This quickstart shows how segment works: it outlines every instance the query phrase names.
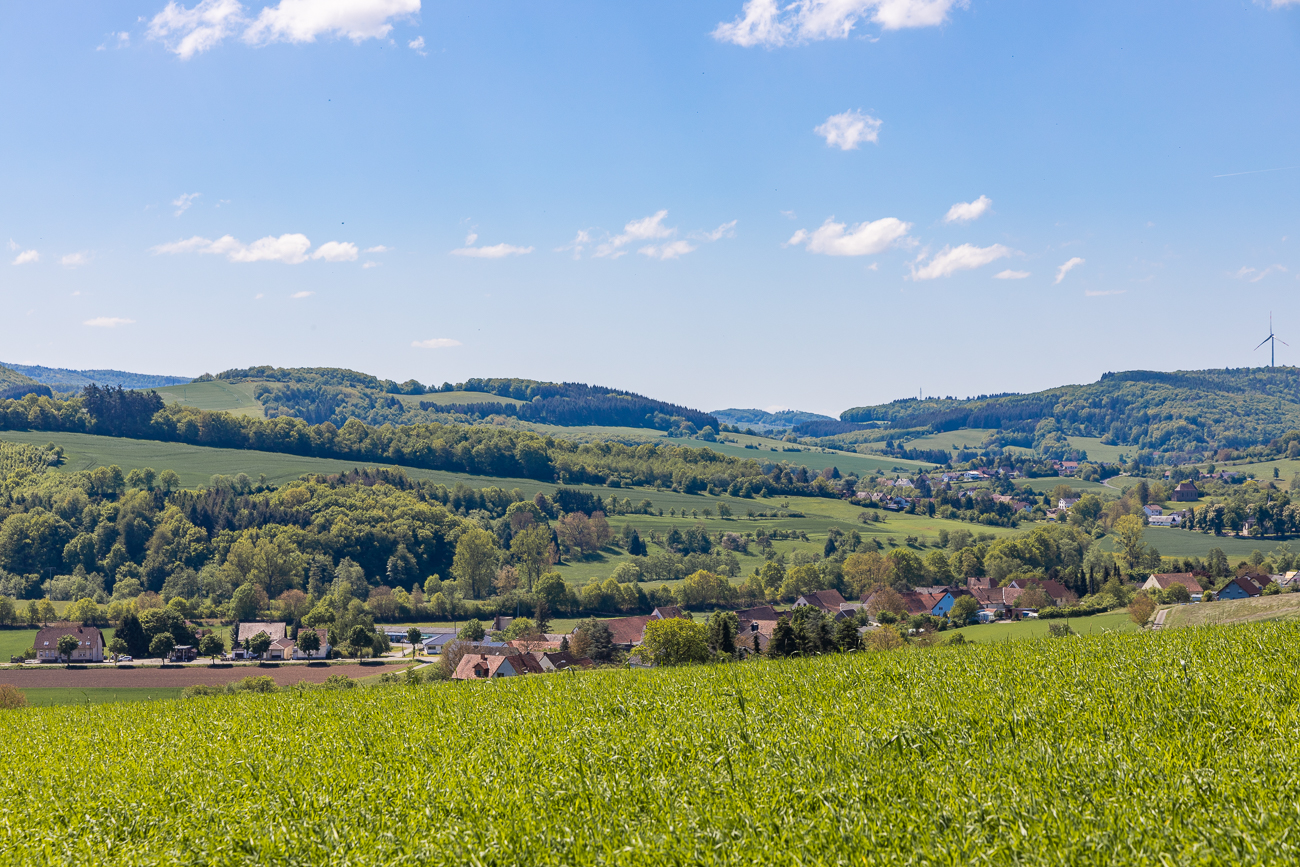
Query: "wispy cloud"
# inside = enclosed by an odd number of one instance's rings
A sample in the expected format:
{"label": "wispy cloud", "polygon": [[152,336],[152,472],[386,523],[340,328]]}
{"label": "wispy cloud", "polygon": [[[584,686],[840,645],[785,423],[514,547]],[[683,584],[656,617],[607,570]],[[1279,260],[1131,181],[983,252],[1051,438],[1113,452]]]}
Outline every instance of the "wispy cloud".
{"label": "wispy cloud", "polygon": [[430,349],[449,348],[462,345],[460,341],[449,338],[432,338],[430,339],[413,341],[412,346],[416,348]]}
{"label": "wispy cloud", "polygon": [[363,252],[368,253],[384,253],[389,252],[391,248],[389,248],[383,245],[377,245],[365,249]]}
{"label": "wispy cloud", "polygon": [[1011,254],[1011,250],[1003,245],[997,244],[982,248],[969,244],[963,244],[957,247],[945,247],[926,264],[918,268],[919,259],[913,265],[910,278],[918,281],[950,276],[957,271],[976,269]]}
{"label": "wispy cloud", "polygon": [[114,317],[97,317],[85,321],[83,324],[91,327],[110,328],[114,328],[125,325],[134,324],[134,320],[128,318]]}
{"label": "wispy cloud", "polygon": [[236,34],[247,45],[261,46],[277,42],[309,43],[321,36],[346,38],[356,43],[369,39],[386,39],[393,27],[392,20],[414,16],[421,8],[420,0],[282,0],[274,6],[264,6],[254,18],[238,0],[203,0],[190,8],[172,0],[150,22],[146,36],[162,43],[184,61],[213,48]]}
{"label": "wispy cloud", "polygon": [[992,204],[991,199],[986,196],[982,195],[973,202],[953,204],[943,219],[948,223],[958,222],[963,223],[970,222],[977,219],[989,210]]}
{"label": "wispy cloud", "polygon": [[382,263],[373,261],[368,261],[362,264],[362,269],[369,269],[377,267],[381,267]]}
{"label": "wispy cloud", "polygon": [[110,48],[124,48],[128,46],[130,42],[130,33],[125,31],[110,33],[103,43],[96,47],[96,51],[104,51]]}
{"label": "wispy cloud", "polygon": [[803,244],[808,252],[836,256],[853,256],[874,255],[907,241],[911,224],[892,217],[851,225],[834,222],[834,217],[829,217],[818,229],[811,231],[800,229],[787,242],[788,247]]}
{"label": "wispy cloud", "polygon": [[263,237],[248,245],[229,235],[213,240],[197,236],[155,246],[149,250],[155,255],[196,253],[210,255],[224,255],[230,262],[241,263],[273,261],[285,264],[302,264],[310,258],[334,262],[354,261],[357,257],[358,249],[354,243],[333,241],[322,244],[309,258],[308,252],[311,248],[311,241],[302,233]]}
{"label": "wispy cloud", "polygon": [[[1258,282],[1275,273],[1287,273],[1288,269],[1284,266],[1280,264],[1276,264],[1265,267],[1261,270],[1251,267],[1243,267],[1234,275],[1239,279],[1245,279],[1251,282]],[[1300,4],[1300,0],[1296,1]]]}
{"label": "wispy cloud", "polygon": [[1008,269],[1000,272],[994,275],[994,279],[1013,280],[1025,279],[1031,276],[1031,272],[1012,270]]}
{"label": "wispy cloud", "polygon": [[825,139],[828,146],[838,147],[842,150],[857,149],[862,142],[876,143],[883,121],[857,110],[850,110],[830,117],[822,124],[814,128],[814,132]]}
{"label": "wispy cloud", "polygon": [[757,46],[774,47],[822,40],[847,38],[859,22],[871,22],[886,30],[934,26],[945,22],[953,6],[965,7],[968,0],[797,0],[784,6],[777,0],[746,0],[738,17],[730,22],[720,23],[711,34],[715,39],[745,47]]}
{"label": "wispy cloud", "polygon": [[1073,269],[1085,263],[1085,259],[1078,257],[1073,257],[1061,265],[1058,269],[1053,285],[1057,285],[1061,283],[1067,273]]}
{"label": "wispy cloud", "polygon": [[533,246],[524,247],[501,243],[489,246],[474,246],[479,236],[471,232],[467,237],[463,247],[450,251],[452,255],[474,258],[497,259],[520,255],[524,255],[535,251]]}
{"label": "wispy cloud", "polygon": [[13,265],[22,265],[35,263],[39,261],[40,255],[38,251],[34,249],[30,249],[19,252],[12,262]]}
{"label": "wispy cloud", "polygon": [[315,293],[307,290],[303,290],[291,294],[289,297],[296,300],[304,299],[311,296]]}
{"label": "wispy cloud", "polygon": [[419,36],[408,43],[408,47],[422,56],[427,56],[428,52],[424,50],[426,46],[423,36]]}
{"label": "wispy cloud", "polygon": [[197,193],[182,194],[171,203],[178,209],[174,213],[175,217],[180,217],[184,212],[190,208],[196,198],[200,197],[201,193]]}
{"label": "wispy cloud", "polygon": [[[612,235],[602,230],[580,229],[569,244],[556,248],[556,252],[572,252],[575,259],[580,259],[585,249],[594,245],[593,258],[619,259],[634,249],[640,254],[652,259],[665,260],[677,259],[698,249],[701,244],[716,242],[723,238],[734,237],[737,220],[724,223],[712,230],[699,230],[688,233],[685,238],[679,237],[679,228],[664,225],[669,211],[662,209],[649,216],[630,221],[624,225],[622,232]],[[605,241],[596,242],[603,234]]]}
{"label": "wispy cloud", "polygon": [[593,256],[597,258],[618,258],[629,252],[622,248],[633,242],[671,238],[678,230],[662,225],[669,211],[665,209],[646,217],[628,222],[624,227],[624,231],[598,246]]}
{"label": "wispy cloud", "polygon": [[1128,290],[1085,290],[1084,295],[1087,297],[1098,297],[1125,294]]}
{"label": "wispy cloud", "polygon": [[89,263],[90,259],[90,255],[87,250],[63,255],[60,260],[60,264],[65,267],[73,268],[82,266]]}

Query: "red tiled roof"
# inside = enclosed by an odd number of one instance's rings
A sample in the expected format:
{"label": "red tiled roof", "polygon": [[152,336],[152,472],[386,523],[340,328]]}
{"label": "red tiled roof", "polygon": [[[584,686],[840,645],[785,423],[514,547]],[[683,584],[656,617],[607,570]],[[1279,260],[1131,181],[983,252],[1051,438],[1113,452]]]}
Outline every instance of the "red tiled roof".
{"label": "red tiled roof", "polygon": [[[512,663],[515,657],[511,657],[482,654],[471,654],[467,653],[460,661],[452,679],[473,680],[491,678],[499,675],[508,676],[519,673]],[[476,672],[476,668],[485,671],[485,676],[481,678]]]}
{"label": "red tiled roof", "polygon": [[832,613],[836,613],[840,610],[840,606],[846,601],[838,591],[832,589],[812,592],[804,594],[801,597],[806,603]]}
{"label": "red tiled roof", "polygon": [[1180,584],[1187,588],[1190,593],[1203,593],[1203,587],[1197,582],[1193,573],[1161,573],[1150,576],[1163,591],[1176,584]]}
{"label": "red tiled roof", "polygon": [[608,620],[604,622],[611,634],[613,643],[617,645],[635,645],[641,642],[646,624],[652,619],[650,615],[641,615]]}
{"label": "red tiled roof", "polygon": [[775,621],[779,619],[779,615],[773,606],[769,605],[763,605],[743,610],[739,610],[734,612],[739,620],[746,620]]}

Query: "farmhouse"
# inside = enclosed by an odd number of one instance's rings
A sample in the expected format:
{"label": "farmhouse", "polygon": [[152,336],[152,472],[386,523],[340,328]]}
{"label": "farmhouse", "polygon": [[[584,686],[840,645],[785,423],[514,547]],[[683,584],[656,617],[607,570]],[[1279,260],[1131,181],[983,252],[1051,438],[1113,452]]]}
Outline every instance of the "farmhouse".
{"label": "farmhouse", "polygon": [[1171,500],[1178,502],[1192,502],[1199,499],[1199,491],[1193,482],[1189,481],[1185,481],[1178,484],[1172,493]]}
{"label": "farmhouse", "polygon": [[[655,619],[690,618],[676,606],[665,606],[656,609],[649,615],[632,616],[608,620],[604,623],[611,633],[612,643],[617,647],[627,650],[641,643],[645,627],[648,622]],[[578,628],[573,630],[576,634]]]}
{"label": "farmhouse", "polygon": [[460,661],[452,679],[469,680],[518,676],[526,672],[518,670],[512,661],[516,658],[502,655],[493,655],[477,653],[465,655]]}
{"label": "farmhouse", "polygon": [[1272,583],[1272,579],[1266,576],[1247,576],[1236,577],[1227,584],[1217,594],[1218,600],[1230,600],[1256,597],[1260,595],[1268,584]]}
{"label": "farmhouse", "polygon": [[64,660],[57,649],[58,640],[65,635],[70,635],[78,639],[78,647],[71,655],[70,662],[103,662],[104,644],[102,633],[95,627],[67,624],[43,627],[37,634],[33,645],[40,663],[56,663]]}
{"label": "farmhouse", "polygon": [[833,615],[838,615],[846,601],[838,591],[832,589],[808,593],[798,597],[794,603],[795,608],[811,606]]}
{"label": "farmhouse", "polygon": [[1161,573],[1151,575],[1146,582],[1142,584],[1141,590],[1166,590],[1176,584],[1186,587],[1193,599],[1198,599],[1203,592],[1202,586],[1197,582],[1193,573]]}
{"label": "farmhouse", "polygon": [[1169,515],[1157,515],[1153,516],[1148,519],[1148,526],[1153,527],[1172,528],[1180,526],[1182,521],[1182,513],[1173,513]]}
{"label": "farmhouse", "polygon": [[260,633],[265,633],[272,640],[272,644],[279,640],[287,638],[287,624],[283,623],[253,621],[240,623],[235,637],[240,646],[231,653],[234,658],[252,658],[254,654],[247,650],[247,641]]}

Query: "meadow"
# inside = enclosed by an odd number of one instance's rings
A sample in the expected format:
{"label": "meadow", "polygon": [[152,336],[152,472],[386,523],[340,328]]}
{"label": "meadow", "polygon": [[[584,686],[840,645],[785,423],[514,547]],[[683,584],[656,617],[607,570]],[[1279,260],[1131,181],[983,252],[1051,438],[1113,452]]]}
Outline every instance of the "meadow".
{"label": "meadow", "polygon": [[673,669],[606,671],[481,682],[235,695],[133,704],[124,726],[119,705],[37,708],[0,713],[0,764],[13,771],[0,777],[0,848],[9,864],[324,864],[441,863],[493,865],[752,864],[1280,864],[1300,859],[1300,741],[1296,666],[1300,624],[1270,623]]}
{"label": "meadow", "polygon": [[1164,624],[1165,628],[1248,623],[1262,621],[1300,618],[1300,594],[1286,593],[1247,599],[1219,601],[1207,604],[1174,606],[1166,617]]}
{"label": "meadow", "polygon": [[1049,625],[1055,623],[1066,623],[1079,635],[1098,635],[1106,633],[1127,633],[1140,631],[1138,625],[1133,622],[1126,611],[1117,611],[1085,617],[1053,619],[1029,619],[1020,621],[974,625],[942,633],[941,638],[955,632],[961,632],[966,640],[981,643],[989,643],[1034,638],[1043,638],[1048,635]]}
{"label": "meadow", "polygon": [[253,395],[254,382],[227,382],[220,379],[186,384],[161,387],[154,389],[167,404],[179,404],[206,410],[222,411],[241,416],[265,417],[263,406]]}

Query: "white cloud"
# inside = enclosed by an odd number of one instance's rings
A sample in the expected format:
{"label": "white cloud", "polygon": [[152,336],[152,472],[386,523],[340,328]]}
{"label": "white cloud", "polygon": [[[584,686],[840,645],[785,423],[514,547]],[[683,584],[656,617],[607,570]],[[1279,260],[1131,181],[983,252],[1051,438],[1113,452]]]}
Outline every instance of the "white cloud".
{"label": "white cloud", "polygon": [[172,0],[151,20],[147,33],[148,37],[162,42],[184,61],[214,47],[237,33],[246,44],[257,46],[278,42],[314,42],[319,35],[345,37],[356,43],[373,38],[386,38],[392,29],[392,19],[410,16],[420,11],[421,0],[281,0],[277,5],[265,7],[252,19],[238,0],[203,0],[189,9]]}
{"label": "white cloud", "polygon": [[949,276],[958,271],[978,268],[1011,254],[1011,250],[1003,245],[997,244],[982,248],[969,244],[963,244],[955,248],[946,246],[925,265],[917,269],[914,262],[910,279],[925,280]]}
{"label": "white cloud", "polygon": [[84,325],[93,327],[112,328],[124,325],[134,324],[134,320],[125,318],[115,317],[98,317],[84,321]]}
{"label": "white cloud", "polygon": [[906,240],[911,224],[892,217],[858,224],[848,227],[843,223],[834,223],[834,217],[829,217],[821,227],[811,232],[800,228],[788,241],[787,245],[806,244],[807,252],[839,256],[851,256],[874,255]]}
{"label": "white cloud", "polygon": [[183,194],[171,203],[177,208],[174,215],[177,217],[181,216],[186,210],[190,208],[194,200],[202,195],[200,193],[192,193],[188,194]]}
{"label": "white cloud", "polygon": [[448,348],[462,345],[460,341],[448,338],[432,338],[432,339],[412,341],[412,346],[418,348],[431,349]]}
{"label": "white cloud", "polygon": [[857,149],[859,144],[863,142],[876,143],[883,121],[856,110],[851,110],[830,117],[822,124],[814,128],[814,132],[825,139],[828,146],[837,147],[843,150]]}
{"label": "white cloud", "polygon": [[289,297],[292,299],[304,299],[313,295],[314,293],[311,291],[304,290],[291,294]]}
{"label": "white cloud", "polygon": [[1300,5],[1300,0],[1270,0],[1266,3],[1263,3],[1262,0],[1257,0],[1257,2],[1261,2],[1261,5],[1265,5],[1270,8],[1277,9],[1292,5]]}
{"label": "white cloud", "polygon": [[[311,246],[309,239],[303,234],[285,234],[278,237],[268,236],[246,245],[228,234],[214,241],[197,236],[156,246],[150,249],[154,255],[192,253],[223,255],[231,262],[244,263],[264,261],[277,261],[287,264],[298,264],[308,261],[307,253]],[[329,259],[340,248],[350,248],[353,259],[356,252],[355,245],[337,242],[330,242],[322,246],[321,250],[330,247],[331,253],[315,257],[338,261],[345,261],[340,259]]]}
{"label": "white cloud", "polygon": [[960,203],[953,204],[943,219],[946,223],[958,222],[965,223],[979,218],[991,208],[992,202],[987,196],[982,195],[971,203]]}
{"label": "white cloud", "polygon": [[720,23],[711,34],[715,39],[745,47],[759,45],[771,47],[828,39],[847,38],[859,21],[869,21],[887,30],[940,25],[946,21],[949,10],[956,6],[965,7],[968,0],[798,0],[783,6],[776,0],[746,0],[738,17],[731,22]]}
{"label": "white cloud", "polygon": [[378,267],[380,267],[382,263],[377,262],[373,261],[368,261],[364,263],[360,266],[364,269],[368,269]]}
{"label": "white cloud", "polygon": [[666,209],[644,218],[628,222],[625,226],[622,234],[613,237],[599,246],[593,255],[597,258],[618,258],[627,253],[622,247],[635,241],[666,239],[677,233],[675,228],[666,227],[662,224],[668,213]]}
{"label": "white cloud", "polygon": [[452,255],[474,258],[499,259],[515,255],[523,255],[533,252],[534,247],[530,246],[526,247],[516,246],[503,243],[489,246],[473,247],[478,238],[476,233],[470,233],[467,237],[463,247],[450,251]]}
{"label": "white cloud", "polygon": [[734,230],[738,220],[732,220],[719,226],[714,230],[707,232],[696,233],[695,237],[710,242],[714,242],[724,237],[734,237],[735,233]]}
{"label": "white cloud", "polygon": [[39,252],[33,248],[19,253],[13,261],[12,265],[23,265],[38,262],[40,258]]}
{"label": "white cloud", "polygon": [[389,252],[391,248],[389,248],[383,245],[376,245],[366,249],[362,252],[369,253],[384,253]]}
{"label": "white cloud", "polygon": [[314,42],[317,36],[328,35],[347,38],[356,43],[372,38],[386,38],[392,29],[389,19],[413,15],[421,10],[420,0],[282,0],[277,6],[264,8],[242,37],[245,42],[256,45],[278,41],[295,42]]}
{"label": "white cloud", "polygon": [[1031,276],[1031,272],[1025,271],[1020,271],[1008,269],[1000,272],[994,275],[995,279],[1014,280],[1024,279]]}
{"label": "white cloud", "polygon": [[408,47],[422,56],[427,56],[428,52],[424,50],[426,45],[423,36],[420,36],[408,43]]}
{"label": "white cloud", "polygon": [[96,51],[102,51],[106,50],[110,47],[110,43],[114,43],[113,47],[120,48],[124,48],[128,46],[130,41],[130,33],[125,31],[110,33],[103,43],[96,48]]}
{"label": "white cloud", "polygon": [[60,260],[60,264],[66,267],[79,267],[86,264],[90,261],[90,253],[83,251],[64,255]]}
{"label": "white cloud", "polygon": [[660,245],[648,245],[638,249],[638,253],[662,260],[676,259],[698,248],[685,240],[680,239]]}
{"label": "white cloud", "polygon": [[583,250],[592,243],[592,237],[589,230],[578,230],[573,241],[566,245],[560,247],[554,248],[554,252],[564,252],[573,251],[573,259],[579,259]]}
{"label": "white cloud", "polygon": [[171,0],[164,9],[151,20],[147,33],[148,38],[161,41],[184,61],[197,54],[211,49],[236,32],[245,22],[242,5],[236,0],[203,0],[191,8],[186,8]]}
{"label": "white cloud", "polygon": [[331,241],[320,245],[312,254],[311,259],[323,259],[329,262],[348,262],[357,260],[359,250],[354,243]]}
{"label": "white cloud", "polygon": [[1054,281],[1054,285],[1060,284],[1068,272],[1076,267],[1085,263],[1085,259],[1078,257],[1073,257],[1059,267]]}

